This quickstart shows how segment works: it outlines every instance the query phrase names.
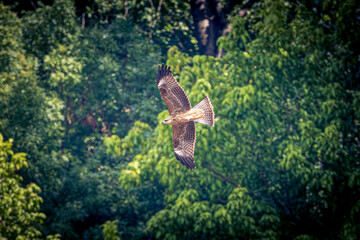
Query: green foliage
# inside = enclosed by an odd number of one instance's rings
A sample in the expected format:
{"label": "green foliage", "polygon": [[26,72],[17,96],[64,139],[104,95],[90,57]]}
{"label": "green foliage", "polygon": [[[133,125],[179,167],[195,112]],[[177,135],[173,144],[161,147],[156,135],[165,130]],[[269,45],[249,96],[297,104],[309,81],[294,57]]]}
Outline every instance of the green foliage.
{"label": "green foliage", "polygon": [[75,19],[75,10],[73,1],[69,0],[56,0],[52,6],[45,5],[39,1],[41,7],[37,8],[34,12],[32,11],[27,12],[23,18],[23,24],[24,22],[23,30],[25,47],[28,52],[33,54],[38,57],[41,58],[55,48],[56,48],[57,44],[69,45],[74,39],[79,31]]}
{"label": "green foliage", "polygon": [[[3,46],[1,51],[4,61],[0,74],[0,130],[6,138],[13,137],[16,141],[14,149],[26,152],[31,166],[22,172],[26,183],[35,182],[43,189],[41,195],[44,200],[42,210],[48,217],[43,229],[45,233],[60,233],[65,239],[94,238],[102,238],[100,224],[115,216],[125,219],[118,224],[125,236],[135,236],[137,223],[133,221],[135,212],[142,211],[142,207],[130,201],[117,182],[122,165],[126,165],[129,156],[124,156],[123,160],[107,155],[103,145],[104,135],[110,136],[114,133],[122,136],[138,120],[155,125],[157,111],[160,104],[156,86],[148,79],[148,75],[154,75],[159,56],[154,47],[133,30],[134,26],[126,20],[119,20],[111,24],[100,24],[88,29],[82,29],[75,17],[75,10],[71,1],[55,1],[52,6],[42,5],[34,11],[27,11],[20,20],[6,7],[1,6],[0,18],[2,22],[1,34]],[[92,219],[99,219],[94,223],[87,225]],[[126,200],[132,203],[130,210]],[[151,129],[140,124],[142,129]],[[128,142],[135,140],[131,138]]]}
{"label": "green foliage", "polygon": [[158,44],[161,48],[160,49],[164,54],[169,46],[178,46],[183,51],[194,54],[197,49],[197,41],[193,34],[194,29],[190,9],[190,1],[178,1],[174,0],[166,1],[159,0],[143,1],[125,1],[123,0],[107,1],[94,0],[94,2],[86,7],[87,24],[91,25],[95,21],[103,24],[107,24],[117,19],[125,19],[134,22],[136,25],[135,31],[139,32],[151,42]]}
{"label": "green foliage", "polygon": [[[95,108],[101,108],[106,113],[107,119],[103,119],[105,116],[100,116],[105,122],[109,122],[108,130],[115,127],[114,133],[128,131],[131,125],[127,124],[118,125],[118,122],[127,123],[131,123],[137,120],[144,121],[154,124],[156,119],[153,113],[161,103],[155,94],[156,88],[147,77],[152,75],[159,58],[159,54],[155,51],[154,47],[147,43],[140,35],[135,33],[132,25],[123,20],[118,20],[107,26],[100,26],[84,31],[84,36],[81,54],[85,65],[83,69],[83,76],[86,80],[85,85],[88,92],[83,98],[82,102],[86,101],[85,108],[86,112],[91,112],[100,111]],[[99,102],[92,102],[96,99]]]}
{"label": "green foliage", "polygon": [[136,121],[133,128],[130,130],[124,139],[120,139],[117,135],[113,135],[104,139],[104,144],[107,148],[109,153],[116,155],[120,155],[124,156],[129,151],[132,155],[136,151],[138,152],[145,148],[144,144],[146,143],[147,137],[149,137],[152,129],[148,124],[140,122],[141,121]]}
{"label": "green foliage", "polygon": [[113,220],[115,221],[108,221],[102,225],[101,225],[103,228],[104,240],[120,240],[120,237],[117,236],[119,235],[116,223],[119,221],[117,220]]}
{"label": "green foliage", "polygon": [[[40,190],[39,186],[33,183],[29,184],[25,187],[21,187],[22,177],[17,174],[17,171],[24,167],[29,167],[25,157],[26,153],[15,153],[11,150],[13,139],[3,142],[3,137],[0,133],[0,222],[0,239],[40,239],[42,235],[40,231],[36,227],[36,223],[42,223],[45,218],[43,213],[39,212],[42,199],[38,194]],[[59,235],[49,236],[46,239],[59,239]]]}
{"label": "green foliage", "polygon": [[[10,225],[0,223],[1,235],[10,239],[31,233],[36,238],[59,232],[64,239],[327,239],[358,239],[360,234],[359,215],[360,178],[358,133],[360,129],[359,57],[358,50],[359,34],[358,7],[355,1],[259,1],[247,9],[236,8],[230,17],[231,33],[218,40],[218,45],[224,52],[222,58],[193,55],[196,51],[189,1],[89,1],[83,4],[77,1],[58,0],[48,6],[37,0],[35,10],[19,11],[19,18],[6,6],[0,5],[0,130],[6,139],[15,138],[14,152],[26,152],[27,156],[12,153],[8,142],[0,141],[5,162],[0,167],[0,174],[9,174],[0,178],[1,190],[14,192],[14,197],[0,193],[1,209],[1,222],[5,216],[14,226],[11,231],[2,230]],[[217,116],[214,129],[198,123],[195,155],[197,170],[188,172],[174,157],[171,126],[159,124],[169,115],[161,98],[154,80],[157,67],[167,51],[166,61],[194,105],[208,94]],[[29,167],[15,171],[28,163]],[[48,218],[40,225],[44,216],[44,212]],[[25,187],[19,187],[22,178]]]}
{"label": "green foliage", "polygon": [[[177,162],[174,156],[171,141],[171,127],[162,125],[156,127],[148,148],[133,160],[139,168],[137,174],[132,174],[133,182],[144,185],[156,178],[163,185],[165,208],[157,212],[147,223],[147,231],[159,239],[172,239],[203,238],[207,239],[242,238],[269,239],[286,238],[309,239],[357,238],[360,226],[351,217],[352,212],[356,212],[359,189],[353,185],[358,177],[357,164],[359,150],[355,135],[359,130],[358,119],[353,117],[357,110],[357,90],[351,87],[355,77],[351,74],[344,74],[341,67],[347,68],[347,62],[342,55],[344,51],[349,53],[348,44],[339,40],[339,31],[333,25],[330,32],[310,7],[280,1],[265,1],[256,6],[243,18],[237,15],[232,17],[232,31],[230,35],[219,40],[219,45],[227,53],[222,59],[200,56],[190,58],[174,49],[169,51],[168,64],[174,64],[174,72],[194,105],[206,95],[212,100],[217,120],[213,128],[197,124],[197,140],[195,154],[197,170],[189,172]],[[159,115],[159,121],[167,117],[166,111]],[[134,164],[128,163],[129,172]],[[335,18],[331,9],[328,14]],[[357,58],[354,54],[347,59]],[[183,197],[190,193],[191,198]],[[337,7],[352,6],[345,4]],[[342,227],[330,228],[335,225]]]}
{"label": "green foliage", "polygon": [[[47,96],[42,88],[38,86],[37,82],[36,69],[37,65],[34,59],[25,55],[22,42],[21,22],[9,9],[1,4],[0,19],[2,21],[0,33],[2,37],[1,55],[3,60],[9,59],[1,65],[0,78],[0,130],[6,137],[11,136],[16,142],[15,149],[25,150],[31,156],[39,154],[41,146],[46,142],[47,147],[51,148],[52,146],[57,144],[58,138],[61,134],[61,122],[63,118],[60,112],[62,106],[62,102]],[[49,125],[54,125],[51,128],[45,127]]]}
{"label": "green foliage", "polygon": [[19,20],[14,13],[11,12],[9,7],[7,7],[2,4],[0,6],[0,22],[3,23],[0,29],[0,50],[1,48],[0,55],[0,73],[10,71],[15,67],[10,64],[17,58],[20,53],[18,52],[21,45],[21,24]]}

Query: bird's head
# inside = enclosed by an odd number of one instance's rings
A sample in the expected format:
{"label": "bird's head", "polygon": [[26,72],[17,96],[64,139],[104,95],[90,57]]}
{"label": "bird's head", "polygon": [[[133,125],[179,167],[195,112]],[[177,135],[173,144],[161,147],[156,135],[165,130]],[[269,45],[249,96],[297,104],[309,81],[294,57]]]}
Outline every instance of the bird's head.
{"label": "bird's head", "polygon": [[162,123],[163,124],[171,124],[171,122],[172,122],[170,117],[166,118]]}

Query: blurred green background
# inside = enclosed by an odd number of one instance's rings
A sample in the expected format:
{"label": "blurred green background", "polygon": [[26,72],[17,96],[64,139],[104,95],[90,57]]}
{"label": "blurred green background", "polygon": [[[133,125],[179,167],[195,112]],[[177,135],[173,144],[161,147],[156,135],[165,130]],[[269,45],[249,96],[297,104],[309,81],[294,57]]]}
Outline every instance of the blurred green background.
{"label": "blurred green background", "polygon": [[[1,1],[0,9],[0,239],[267,239],[360,239],[360,35],[360,6],[356,0],[340,1],[331,0],[301,1],[271,0],[256,1],[194,0],[189,1],[165,0],[86,0],[25,0],[21,1]],[[171,126],[160,124],[169,114],[159,94],[155,79],[158,64],[167,63],[195,106],[207,94],[212,101],[217,120],[214,128],[198,124],[195,154],[196,170],[190,172],[176,160],[173,152]]]}

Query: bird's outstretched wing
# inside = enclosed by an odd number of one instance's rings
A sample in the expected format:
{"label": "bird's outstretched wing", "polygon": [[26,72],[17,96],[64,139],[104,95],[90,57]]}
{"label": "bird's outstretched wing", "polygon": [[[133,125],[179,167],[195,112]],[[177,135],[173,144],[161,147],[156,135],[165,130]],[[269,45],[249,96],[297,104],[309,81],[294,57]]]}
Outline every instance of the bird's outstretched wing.
{"label": "bird's outstretched wing", "polygon": [[194,159],[194,151],[196,139],[196,133],[195,122],[191,121],[189,122],[183,123],[181,124],[173,125],[173,145],[176,158],[185,166],[189,169],[193,169],[195,168]]}
{"label": "bird's outstretched wing", "polygon": [[167,106],[170,114],[184,112],[191,109],[191,105],[187,95],[183,89],[178,83],[174,77],[169,67],[163,65],[158,67],[158,71],[156,75],[156,79],[160,94]]}

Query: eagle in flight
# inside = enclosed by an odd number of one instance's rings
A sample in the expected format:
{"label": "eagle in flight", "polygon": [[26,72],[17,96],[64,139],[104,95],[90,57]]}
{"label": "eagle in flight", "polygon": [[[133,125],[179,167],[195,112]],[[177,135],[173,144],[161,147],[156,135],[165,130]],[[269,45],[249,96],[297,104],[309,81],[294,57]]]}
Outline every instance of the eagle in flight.
{"label": "eagle in flight", "polygon": [[167,106],[170,116],[163,121],[162,124],[168,124],[173,126],[173,145],[176,158],[185,166],[189,169],[193,169],[196,167],[194,163],[194,151],[196,139],[196,133],[195,122],[205,124],[214,127],[214,115],[213,107],[208,96],[207,96],[194,107],[192,108],[188,97],[183,89],[175,79],[169,67],[163,65],[158,67],[158,71],[156,74],[156,80],[160,94]]}

